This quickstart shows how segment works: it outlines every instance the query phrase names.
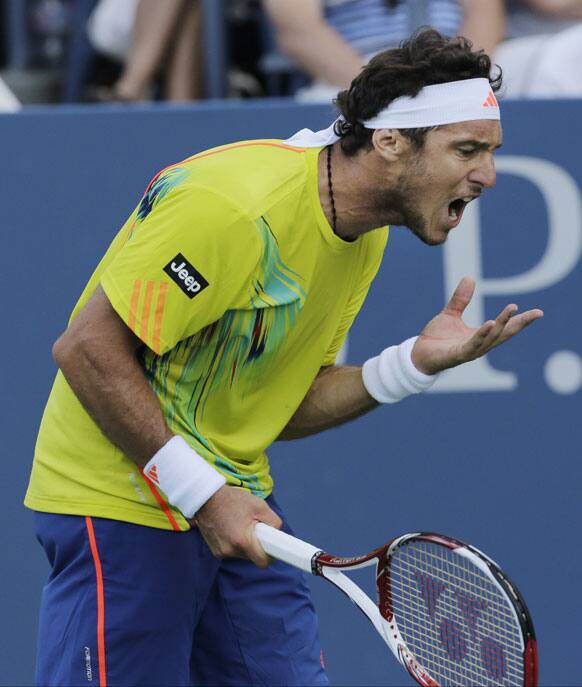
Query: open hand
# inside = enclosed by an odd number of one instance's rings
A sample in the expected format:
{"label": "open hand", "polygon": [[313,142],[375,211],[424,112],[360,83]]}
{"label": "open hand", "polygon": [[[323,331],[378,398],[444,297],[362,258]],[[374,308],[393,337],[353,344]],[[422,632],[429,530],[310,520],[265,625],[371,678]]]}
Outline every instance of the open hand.
{"label": "open hand", "polygon": [[483,356],[493,348],[505,342],[536,320],[543,317],[543,311],[539,309],[530,310],[515,316],[518,309],[517,304],[509,304],[500,313],[495,320],[489,320],[477,328],[468,327],[462,320],[462,314],[470,302],[475,288],[474,280],[465,276],[459,283],[450,300],[440,313],[427,324],[420,334],[412,350],[412,361],[417,369],[426,374],[432,374],[461,364]]}

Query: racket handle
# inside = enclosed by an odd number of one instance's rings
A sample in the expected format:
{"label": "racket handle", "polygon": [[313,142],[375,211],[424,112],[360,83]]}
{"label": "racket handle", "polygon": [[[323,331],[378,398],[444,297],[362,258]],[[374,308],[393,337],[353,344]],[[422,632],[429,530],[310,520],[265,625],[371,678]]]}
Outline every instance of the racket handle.
{"label": "racket handle", "polygon": [[321,549],[272,527],[262,523],[257,523],[256,528],[256,534],[265,552],[270,556],[312,574],[312,559],[315,554],[321,553]]}

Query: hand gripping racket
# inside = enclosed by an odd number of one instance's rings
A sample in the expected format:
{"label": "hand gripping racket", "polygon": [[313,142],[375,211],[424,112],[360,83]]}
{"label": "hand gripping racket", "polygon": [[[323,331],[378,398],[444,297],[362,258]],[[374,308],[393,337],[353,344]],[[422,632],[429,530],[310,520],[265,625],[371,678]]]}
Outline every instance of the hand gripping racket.
{"label": "hand gripping racket", "polygon": [[[495,562],[474,547],[442,535],[427,533],[405,534],[366,555],[349,558],[333,556],[314,546],[259,522],[255,531],[266,553],[275,558],[330,581],[348,596],[369,619],[395,656],[417,683],[426,687],[536,687],[538,683],[537,649],[532,621],[520,593]],[[376,565],[377,605],[352,581],[340,571]]]}

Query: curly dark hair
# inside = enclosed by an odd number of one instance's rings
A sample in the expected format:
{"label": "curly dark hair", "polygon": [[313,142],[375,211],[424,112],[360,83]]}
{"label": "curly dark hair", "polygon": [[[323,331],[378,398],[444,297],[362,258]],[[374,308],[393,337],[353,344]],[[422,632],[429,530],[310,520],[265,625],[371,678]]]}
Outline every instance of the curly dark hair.
{"label": "curly dark hair", "polygon": [[[501,87],[502,75],[501,68],[497,67],[497,75],[491,76],[492,64],[489,56],[482,51],[473,51],[471,42],[464,37],[447,38],[434,29],[423,27],[417,31],[397,48],[386,50],[374,56],[346,90],[340,92],[334,101],[345,121],[336,123],[336,133],[342,137],[341,144],[343,152],[347,155],[353,155],[361,149],[371,149],[372,130],[364,128],[360,122],[373,118],[399,96],[416,96],[424,86],[474,78],[488,78],[494,92]],[[437,127],[400,129],[418,150],[422,148],[427,132]]]}

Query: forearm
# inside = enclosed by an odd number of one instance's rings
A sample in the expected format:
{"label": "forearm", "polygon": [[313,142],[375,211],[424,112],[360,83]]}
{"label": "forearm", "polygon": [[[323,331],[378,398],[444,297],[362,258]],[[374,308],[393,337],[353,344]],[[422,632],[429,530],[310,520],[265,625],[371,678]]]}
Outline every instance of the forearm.
{"label": "forearm", "polygon": [[344,41],[342,37],[327,24],[318,3],[314,3],[310,0],[301,0],[301,2],[281,2],[281,0],[264,0],[265,8],[275,28],[278,44],[282,52],[298,63],[309,76],[341,88],[347,87],[359,72],[363,64],[363,58]]}
{"label": "forearm", "polygon": [[528,3],[532,9],[539,11],[552,16],[568,19],[582,19],[582,5],[579,0],[528,0]]}
{"label": "forearm", "polygon": [[339,88],[347,88],[363,66],[364,59],[355,51],[332,29],[326,26],[319,25],[290,35],[284,35],[280,38],[282,50],[299,64],[314,79],[326,82]]}
{"label": "forearm", "polygon": [[[304,399],[279,438],[283,440],[301,438],[347,422],[368,412],[380,404],[390,404],[398,402],[412,394],[417,394],[427,390],[436,382],[438,370],[446,367],[431,369],[435,365],[417,353],[415,362],[412,355],[419,337],[411,337],[397,346],[390,346],[378,355],[367,360],[362,367],[344,366],[333,366],[321,368]],[[431,375],[420,370],[431,370]]]}
{"label": "forearm", "polygon": [[314,382],[302,403],[280,436],[278,440],[291,440],[311,435],[352,420],[368,412],[379,405],[368,393],[363,384],[361,367],[349,366],[330,366],[322,370]]}
{"label": "forearm", "polygon": [[103,337],[98,330],[88,337],[82,336],[76,326],[76,336],[65,335],[55,344],[54,355],[75,394],[107,438],[147,473],[163,491],[168,501],[188,519],[192,518],[200,509],[225,483],[225,478],[192,449],[182,437],[173,435],[167,426],[157,398],[148,383],[136,357],[131,332],[113,327]]}
{"label": "forearm", "polygon": [[258,565],[265,566],[268,560],[254,534],[255,523],[260,520],[278,528],[282,522],[263,500],[244,491],[225,486],[225,478],[179,436],[174,436],[167,426],[157,397],[151,388],[137,357],[137,351],[142,344],[126,326],[113,309],[102,289],[98,287],[95,293],[53,347],[53,355],[73,391],[104,434],[130,458],[134,460],[160,488],[170,504],[174,506],[191,522],[194,515],[201,532],[216,556],[247,556]]}
{"label": "forearm", "polygon": [[102,289],[98,287],[92,297],[53,346],[53,355],[71,388],[87,411],[105,435],[130,458],[142,466],[173,436],[166,424],[157,398],[147,381],[143,370],[137,359],[137,352],[142,343],[125,324],[112,307]]}
{"label": "forearm", "polygon": [[500,41],[505,37],[505,10],[502,0],[488,0],[484,2],[480,0],[463,0],[463,6],[465,18],[459,33],[471,41],[475,49],[483,49],[487,54],[491,55]]}
{"label": "forearm", "polygon": [[163,416],[158,400],[148,383],[135,355],[121,358],[103,353],[96,355],[93,348],[85,346],[80,342],[75,345],[63,344],[55,346],[55,357],[65,377],[78,399],[107,438],[142,468],[148,461],[172,436]]}

